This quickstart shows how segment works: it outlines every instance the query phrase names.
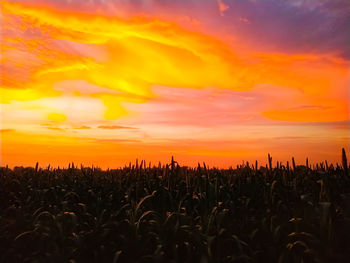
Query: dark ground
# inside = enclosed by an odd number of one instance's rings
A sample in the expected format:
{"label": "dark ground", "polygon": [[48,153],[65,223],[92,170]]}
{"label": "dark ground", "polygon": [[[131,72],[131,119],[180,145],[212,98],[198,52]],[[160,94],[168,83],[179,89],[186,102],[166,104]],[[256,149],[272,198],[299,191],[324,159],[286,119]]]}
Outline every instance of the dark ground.
{"label": "dark ground", "polygon": [[144,164],[106,171],[98,169],[71,166],[67,169],[46,169],[18,167],[14,169],[0,168],[0,262],[210,262],[350,262],[350,178],[347,161],[344,153],[342,166],[323,163],[313,167],[290,165],[273,167],[271,158],[268,166],[259,168],[246,165],[232,169],[220,170],[203,166],[196,168],[181,167],[173,160],[170,165],[146,168]]}

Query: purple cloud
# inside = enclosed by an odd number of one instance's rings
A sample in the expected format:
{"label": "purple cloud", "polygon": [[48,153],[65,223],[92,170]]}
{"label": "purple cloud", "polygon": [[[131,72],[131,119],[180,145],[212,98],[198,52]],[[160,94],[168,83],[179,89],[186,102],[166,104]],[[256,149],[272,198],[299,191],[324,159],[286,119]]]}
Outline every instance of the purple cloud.
{"label": "purple cloud", "polygon": [[[348,30],[350,27],[350,1],[344,0],[327,0],[295,1],[289,0],[285,1],[275,0],[259,0],[255,1],[230,1],[232,7],[225,13],[224,24],[231,25],[231,30],[245,36],[267,48],[278,51],[285,51],[297,53],[333,53],[346,58],[350,58]],[[237,27],[237,22],[231,23],[235,17],[243,17],[251,23],[241,23]]]}
{"label": "purple cloud", "polygon": [[[53,0],[41,0],[51,5],[63,9],[78,9],[82,11],[101,14],[122,16],[127,14],[136,15],[154,15],[168,19],[183,17],[200,21],[202,26],[199,30],[221,33],[238,38],[242,37],[248,40],[263,51],[295,53],[332,53],[350,60],[349,36],[350,20],[350,0],[220,0],[221,5],[225,10],[224,17],[218,5],[218,0],[205,0],[201,1],[193,0],[113,0],[109,1],[97,0],[86,1],[82,0],[59,1]],[[13,0],[13,2],[25,2],[22,0]]]}

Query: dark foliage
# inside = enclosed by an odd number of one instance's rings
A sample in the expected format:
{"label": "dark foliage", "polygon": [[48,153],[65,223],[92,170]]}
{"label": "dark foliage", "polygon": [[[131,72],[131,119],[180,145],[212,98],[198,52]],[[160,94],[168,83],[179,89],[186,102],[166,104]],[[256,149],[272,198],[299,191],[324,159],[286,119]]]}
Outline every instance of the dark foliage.
{"label": "dark foliage", "polygon": [[120,169],[104,171],[97,168],[76,168],[73,164],[67,169],[46,169],[17,167],[13,169],[0,168],[0,262],[208,262],[347,262],[350,258],[350,192],[349,169],[344,151],[342,166],[322,163],[312,167],[308,164],[300,166],[277,163],[277,167],[273,167],[272,158],[268,157],[268,166],[258,168],[257,162],[252,168],[248,163],[233,169],[221,170],[200,165],[196,168],[181,167],[174,160],[169,165],[146,168],[145,163]]}

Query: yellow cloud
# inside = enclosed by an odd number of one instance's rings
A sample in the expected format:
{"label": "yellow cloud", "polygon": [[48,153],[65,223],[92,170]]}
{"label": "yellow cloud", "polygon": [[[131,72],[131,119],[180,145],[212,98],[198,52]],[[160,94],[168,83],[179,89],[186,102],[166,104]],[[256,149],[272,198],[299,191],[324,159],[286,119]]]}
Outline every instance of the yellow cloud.
{"label": "yellow cloud", "polygon": [[[2,94],[0,103],[8,103],[12,100],[34,100],[49,96],[57,96],[63,93],[53,89],[56,84],[63,81],[82,81],[89,85],[112,91],[117,94],[102,93],[87,95],[100,99],[105,107],[104,119],[111,120],[127,116],[129,112],[123,106],[125,102],[144,103],[156,98],[158,94],[153,94],[151,87],[155,85],[184,88],[201,89],[207,87],[215,87],[237,91],[250,91],[258,84],[267,84],[291,88],[302,92],[305,104],[318,104],[313,101],[328,97],[339,97],[338,91],[333,89],[334,83],[348,73],[348,66],[340,59],[333,59],[332,56],[273,54],[261,54],[249,53],[247,61],[236,56],[234,46],[229,46],[216,38],[200,33],[187,30],[173,23],[159,20],[155,17],[133,17],[126,19],[81,13],[77,11],[65,11],[38,5],[24,4],[2,1],[1,5],[4,18],[4,35],[6,50],[3,55],[4,69],[1,79],[7,86],[1,88]],[[274,104],[274,108],[266,110],[265,116],[274,119],[289,120],[288,113]],[[34,32],[31,41],[25,39],[26,29],[30,29]],[[335,106],[335,111],[344,116],[346,107]],[[11,41],[11,37],[6,35],[9,30],[20,36]],[[306,121],[302,114],[294,114],[296,120]],[[228,8],[219,0],[222,12]],[[332,116],[323,117],[318,118],[328,121]],[[102,52],[87,52],[92,48]],[[22,76],[24,71],[28,76]],[[103,54],[100,59],[98,53]],[[326,103],[321,105],[330,106]]]}
{"label": "yellow cloud", "polygon": [[66,115],[59,113],[49,113],[47,117],[49,119],[47,120],[62,122],[62,121],[66,121],[67,119]]}

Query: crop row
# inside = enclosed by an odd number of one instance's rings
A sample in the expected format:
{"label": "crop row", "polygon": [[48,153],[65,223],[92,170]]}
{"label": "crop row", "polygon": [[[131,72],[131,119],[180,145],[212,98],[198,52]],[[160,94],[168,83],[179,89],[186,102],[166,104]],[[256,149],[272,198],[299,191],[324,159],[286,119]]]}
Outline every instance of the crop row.
{"label": "crop row", "polygon": [[343,150],[342,165],[329,165],[325,162],[317,165],[296,165],[293,159],[291,165],[278,163],[274,166],[270,155],[266,168],[247,163],[236,168],[224,169],[209,168],[204,164],[195,168],[183,167],[173,160],[168,165],[146,166],[145,162],[107,171],[96,168],[70,166],[66,169],[30,167],[0,168],[0,262],[220,262],[347,262],[350,258],[350,178],[348,161]]}

